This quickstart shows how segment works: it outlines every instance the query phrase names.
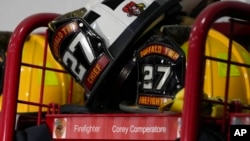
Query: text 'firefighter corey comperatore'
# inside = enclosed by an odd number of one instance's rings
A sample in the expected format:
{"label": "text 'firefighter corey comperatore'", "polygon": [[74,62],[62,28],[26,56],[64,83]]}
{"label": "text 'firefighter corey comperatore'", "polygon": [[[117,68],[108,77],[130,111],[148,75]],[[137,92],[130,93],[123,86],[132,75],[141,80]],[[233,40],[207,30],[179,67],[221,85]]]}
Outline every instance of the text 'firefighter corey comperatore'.
{"label": "text 'firefighter corey comperatore'", "polygon": [[[67,13],[57,18],[49,23],[49,39],[50,47],[54,57],[72,76],[75,80],[85,88],[86,92],[86,98],[85,107],[90,111],[107,112],[119,110],[119,105],[122,100],[129,99],[135,102],[137,91],[137,73],[135,52],[149,40],[159,29],[162,25],[178,23],[178,16],[181,10],[178,0],[101,0],[90,0],[83,8]],[[163,80],[159,85],[165,86]],[[178,84],[181,88],[183,84]]]}

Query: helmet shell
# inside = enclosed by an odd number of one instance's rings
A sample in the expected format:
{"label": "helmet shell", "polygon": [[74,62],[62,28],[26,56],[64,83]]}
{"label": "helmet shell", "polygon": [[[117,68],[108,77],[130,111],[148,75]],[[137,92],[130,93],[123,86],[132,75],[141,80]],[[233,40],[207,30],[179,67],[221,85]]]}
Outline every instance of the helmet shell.
{"label": "helmet shell", "polygon": [[83,17],[83,18],[88,16],[90,15],[89,13],[95,13],[99,15],[99,16],[96,20],[91,23],[90,24],[93,29],[102,37],[103,37],[106,43],[107,47],[111,47],[110,46],[129,25],[155,0],[135,0],[131,1],[127,0],[119,1],[121,0],[109,2],[111,1],[108,1],[98,2],[90,0],[86,7],[88,11],[91,11]]}

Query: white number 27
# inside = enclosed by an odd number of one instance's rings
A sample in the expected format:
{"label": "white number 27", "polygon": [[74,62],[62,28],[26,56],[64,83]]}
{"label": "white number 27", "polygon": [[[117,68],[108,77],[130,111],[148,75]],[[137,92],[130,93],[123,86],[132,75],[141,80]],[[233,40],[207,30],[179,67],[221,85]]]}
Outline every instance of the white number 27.
{"label": "white number 27", "polygon": [[[68,66],[74,75],[81,81],[82,81],[84,76],[86,72],[86,68],[80,63],[78,61],[73,54],[76,50],[77,45],[80,44],[81,49],[83,52],[84,53],[83,56],[86,56],[87,61],[91,64],[94,61],[95,57],[93,52],[90,47],[86,38],[83,34],[83,33],[80,32],[74,39],[69,46],[68,50],[67,50],[63,56],[63,60],[64,64]],[[70,61],[71,63],[71,64],[67,62]],[[70,65],[72,66],[69,66]]]}
{"label": "white number 27", "polygon": [[[157,90],[162,90],[163,87],[166,81],[170,74],[170,67],[166,66],[157,66],[155,67],[151,65],[146,65],[144,66],[143,67],[143,75],[144,73],[143,82],[143,89],[150,89],[152,90],[154,86],[153,82],[154,83],[155,82],[158,84],[156,84],[154,89]],[[159,81],[154,81],[155,77],[154,79],[154,73],[162,73],[161,77],[160,77]]]}

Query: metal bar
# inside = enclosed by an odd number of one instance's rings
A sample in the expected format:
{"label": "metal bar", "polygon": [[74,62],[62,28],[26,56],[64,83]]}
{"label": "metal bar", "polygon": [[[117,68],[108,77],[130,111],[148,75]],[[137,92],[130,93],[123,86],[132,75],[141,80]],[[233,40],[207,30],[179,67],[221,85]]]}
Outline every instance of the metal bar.
{"label": "metal bar", "polygon": [[0,140],[3,141],[13,141],[16,117],[17,103],[19,83],[20,71],[22,52],[23,45],[27,36],[35,29],[39,27],[46,27],[48,23],[48,22],[52,20],[58,16],[58,14],[48,13],[41,13],[39,14],[35,14],[28,17],[23,20],[15,29],[13,33],[9,42],[7,53],[8,51],[8,54],[6,60],[5,76],[4,80],[3,95],[2,107],[0,125]]}

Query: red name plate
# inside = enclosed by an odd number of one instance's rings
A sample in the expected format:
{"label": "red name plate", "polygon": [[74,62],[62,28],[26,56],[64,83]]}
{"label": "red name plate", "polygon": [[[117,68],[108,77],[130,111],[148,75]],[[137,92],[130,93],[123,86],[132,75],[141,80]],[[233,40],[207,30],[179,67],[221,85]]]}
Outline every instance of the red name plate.
{"label": "red name plate", "polygon": [[181,120],[180,116],[175,115],[155,114],[146,115],[144,114],[100,114],[94,115],[89,114],[85,115],[53,115],[47,115],[46,121],[50,129],[54,139],[105,139],[109,140],[113,139],[118,140],[170,140],[174,140],[178,138],[180,133]]}

